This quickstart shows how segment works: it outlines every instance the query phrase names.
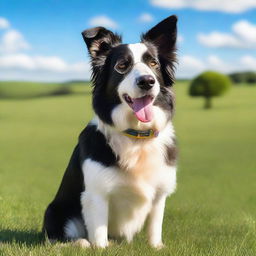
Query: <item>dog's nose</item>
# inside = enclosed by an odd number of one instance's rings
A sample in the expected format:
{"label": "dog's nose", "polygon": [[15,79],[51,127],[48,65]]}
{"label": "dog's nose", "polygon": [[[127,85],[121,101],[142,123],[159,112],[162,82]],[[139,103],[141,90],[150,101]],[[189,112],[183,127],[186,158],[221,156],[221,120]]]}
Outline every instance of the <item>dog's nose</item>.
{"label": "dog's nose", "polygon": [[142,76],[141,76],[136,79],[136,84],[137,82],[138,87],[144,90],[149,90],[154,86],[155,82],[155,80],[153,76],[149,75],[144,75]]}

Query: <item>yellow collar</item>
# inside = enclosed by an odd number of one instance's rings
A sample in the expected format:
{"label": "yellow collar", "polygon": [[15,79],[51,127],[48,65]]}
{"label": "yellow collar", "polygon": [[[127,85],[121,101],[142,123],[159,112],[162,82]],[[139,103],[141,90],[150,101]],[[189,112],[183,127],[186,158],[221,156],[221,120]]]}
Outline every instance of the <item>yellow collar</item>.
{"label": "yellow collar", "polygon": [[154,138],[158,136],[159,132],[155,130],[152,129],[144,131],[140,131],[132,129],[128,129],[124,131],[123,130],[123,134],[128,137],[138,139],[145,139]]}

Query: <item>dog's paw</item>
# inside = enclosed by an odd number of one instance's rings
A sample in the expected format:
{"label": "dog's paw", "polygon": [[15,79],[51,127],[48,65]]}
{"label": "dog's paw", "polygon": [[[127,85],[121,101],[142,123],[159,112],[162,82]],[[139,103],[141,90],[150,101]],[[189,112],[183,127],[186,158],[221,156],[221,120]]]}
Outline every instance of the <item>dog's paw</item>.
{"label": "dog's paw", "polygon": [[77,246],[83,248],[89,248],[91,246],[88,240],[84,239],[80,238],[82,239],[79,239],[73,242],[74,246]]}
{"label": "dog's paw", "polygon": [[161,242],[157,243],[151,243],[151,246],[157,250],[161,250],[161,249],[165,248],[165,245]]}
{"label": "dog's paw", "polygon": [[109,246],[109,242],[107,241],[99,241],[97,242],[92,245],[94,248],[103,249]]}

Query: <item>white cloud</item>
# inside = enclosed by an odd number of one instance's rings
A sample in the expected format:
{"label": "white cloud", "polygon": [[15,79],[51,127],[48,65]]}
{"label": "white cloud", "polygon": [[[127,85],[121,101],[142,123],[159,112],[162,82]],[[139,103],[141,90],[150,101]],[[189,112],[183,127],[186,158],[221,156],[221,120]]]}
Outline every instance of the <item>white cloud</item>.
{"label": "white cloud", "polygon": [[246,40],[244,41],[252,44],[256,44],[256,24],[253,24],[245,20],[241,20],[233,25],[232,29],[236,36],[242,40]]}
{"label": "white cloud", "polygon": [[60,72],[66,71],[68,67],[68,65],[60,58],[56,56],[52,56],[48,57],[44,56],[34,56],[36,57],[31,57],[32,62],[34,62],[35,68],[51,71]]}
{"label": "white cloud", "polygon": [[197,38],[200,43],[208,47],[212,47],[219,48],[223,47],[234,48],[240,48],[255,49],[256,47],[256,25],[249,22],[245,20],[243,20],[236,22],[232,27],[232,33],[224,33],[215,31],[208,34],[204,34],[202,33],[198,34]]}
{"label": "white cloud", "polygon": [[142,13],[139,17],[139,21],[147,23],[152,22],[154,19],[152,15],[148,13]]}
{"label": "white cloud", "polygon": [[89,65],[85,62],[79,62],[71,64],[66,62],[62,59],[56,56],[31,56],[21,53],[16,54],[8,54],[0,56],[0,79],[26,79],[31,80],[31,79],[43,81],[47,81],[56,80],[63,81],[67,79],[88,79],[90,76],[90,69]]}
{"label": "white cloud", "polygon": [[3,17],[0,17],[0,29],[6,29],[10,27],[10,24],[8,20]]}
{"label": "white cloud", "polygon": [[115,21],[108,17],[104,15],[99,15],[101,16],[96,16],[90,19],[89,21],[89,25],[92,26],[101,26],[110,28],[115,29],[119,26],[118,25]]}
{"label": "white cloud", "polygon": [[23,36],[19,31],[12,29],[13,30],[9,30],[5,33],[0,41],[0,53],[5,53],[5,52],[9,53],[16,52],[22,50],[26,50],[30,48],[30,46]]}
{"label": "white cloud", "polygon": [[217,47],[215,48],[222,47],[240,47],[240,43],[239,40],[232,35],[225,33],[221,33],[216,31],[214,32],[209,33],[211,34],[206,34],[200,33],[197,38],[200,43],[208,47]]}
{"label": "white cloud", "polygon": [[256,58],[249,55],[245,55],[247,56],[243,56],[241,59],[241,64],[242,64],[244,69],[253,70],[255,71],[256,69]]}
{"label": "white cloud", "polygon": [[69,64],[62,59],[56,56],[30,56],[26,54],[18,53],[20,54],[11,54],[0,56],[0,68],[3,69],[10,69],[35,70],[43,70],[51,72],[60,72],[58,73],[67,72],[82,72],[87,70],[88,69],[88,65],[84,62],[80,62],[72,64]]}
{"label": "white cloud", "polygon": [[229,73],[233,71],[234,71],[239,68],[239,64],[238,66],[237,63],[229,63],[224,61],[217,56],[215,55],[211,55],[207,57],[205,66],[209,68],[207,69],[215,70],[224,73]]}
{"label": "white cloud", "polygon": [[223,65],[223,61],[217,56],[213,55],[209,55],[211,56],[208,56],[208,61],[210,65],[218,67]]}
{"label": "white cloud", "polygon": [[256,58],[252,56],[248,55],[242,57],[233,61],[225,61],[215,55],[211,55],[203,59],[199,59],[193,56],[188,55],[184,56],[181,56],[179,60],[179,64],[177,67],[177,78],[192,78],[204,71],[208,70],[212,70],[227,74],[233,72],[241,71],[256,70]]}
{"label": "white cloud", "polygon": [[184,56],[183,55],[180,59],[180,64],[184,69],[184,67],[189,68],[193,67],[196,70],[200,70],[204,69],[204,65],[202,61],[198,59],[188,55]]}
{"label": "white cloud", "polygon": [[181,56],[179,59],[179,63],[177,67],[177,77],[180,78],[189,78],[194,76],[198,74],[204,70],[204,62],[199,59],[189,55],[184,55],[186,56]]}
{"label": "white cloud", "polygon": [[177,9],[188,8],[205,11],[217,11],[231,13],[240,13],[251,9],[256,8],[256,1],[254,0],[225,0],[227,1],[219,0],[167,0],[150,0],[150,1],[152,5],[164,8],[173,9]]}
{"label": "white cloud", "polygon": [[[12,29],[8,29],[8,26],[5,24],[6,29],[7,29],[0,40],[0,80],[23,80],[46,81],[63,81],[72,79],[89,79],[90,75],[90,69],[89,65],[85,62],[68,63],[61,58],[57,56],[46,56],[25,54],[23,51],[31,48],[29,44],[25,39],[23,35],[19,31]],[[0,20],[0,25],[5,23]]]}
{"label": "white cloud", "polygon": [[18,69],[33,70],[34,68],[34,64],[32,60],[28,55],[22,54],[11,54],[13,55],[8,55],[0,56],[0,67],[2,70],[5,69],[20,68]]}

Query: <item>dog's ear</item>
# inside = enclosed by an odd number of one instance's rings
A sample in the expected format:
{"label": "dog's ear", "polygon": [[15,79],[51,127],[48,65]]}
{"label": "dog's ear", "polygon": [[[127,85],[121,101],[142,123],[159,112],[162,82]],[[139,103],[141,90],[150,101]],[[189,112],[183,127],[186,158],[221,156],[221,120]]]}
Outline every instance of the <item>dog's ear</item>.
{"label": "dog's ear", "polygon": [[146,33],[142,35],[142,42],[146,43],[148,42],[153,44],[157,48],[159,60],[160,60],[162,74],[165,86],[171,86],[174,82],[174,74],[176,58],[176,50],[177,28],[177,17],[174,15],[169,17],[162,21]]}
{"label": "dog's ear", "polygon": [[177,16],[173,15],[165,19],[159,23],[151,29],[146,33],[142,35],[142,41],[148,41],[154,44],[158,49],[159,54],[162,55],[168,54],[171,51],[175,50],[176,41],[177,37],[177,25],[176,27],[177,21]]}
{"label": "dog's ear", "polygon": [[83,31],[82,34],[83,38],[87,46],[89,52],[92,58],[98,58],[96,57],[106,56],[111,48],[121,43],[121,37],[118,35],[108,30],[103,27],[96,27]]}

